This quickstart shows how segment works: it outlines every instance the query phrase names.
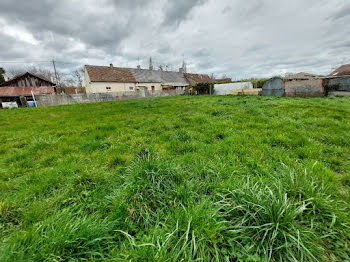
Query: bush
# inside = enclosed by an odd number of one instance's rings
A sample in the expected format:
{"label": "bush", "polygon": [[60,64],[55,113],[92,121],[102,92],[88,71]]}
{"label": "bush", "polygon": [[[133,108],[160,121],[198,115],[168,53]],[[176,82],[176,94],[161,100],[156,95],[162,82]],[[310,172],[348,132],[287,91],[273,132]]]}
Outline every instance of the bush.
{"label": "bush", "polygon": [[198,92],[198,94],[213,94],[214,92],[214,84],[212,83],[206,82],[208,83],[197,83],[195,87]]}

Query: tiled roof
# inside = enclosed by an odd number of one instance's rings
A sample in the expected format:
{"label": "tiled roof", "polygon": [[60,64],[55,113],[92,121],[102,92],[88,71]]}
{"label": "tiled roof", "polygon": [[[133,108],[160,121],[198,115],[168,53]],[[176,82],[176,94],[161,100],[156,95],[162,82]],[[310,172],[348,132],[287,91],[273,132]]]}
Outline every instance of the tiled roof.
{"label": "tiled roof", "polygon": [[24,96],[28,96],[32,94],[32,90],[34,95],[46,94],[50,94],[55,92],[55,88],[51,86],[45,87],[40,86],[42,87],[0,87],[0,96],[6,97],[9,96],[19,96],[23,95]]}
{"label": "tiled roof", "polygon": [[135,83],[136,79],[135,78],[130,70],[126,68],[102,66],[95,66],[85,65],[86,69],[90,78],[91,83],[92,82],[112,82],[131,83]]}
{"label": "tiled roof", "polygon": [[144,83],[179,83],[188,84],[188,82],[183,73],[176,72],[170,71],[152,70],[140,69],[129,69],[133,74],[137,82]]}
{"label": "tiled roof", "polygon": [[86,66],[87,71],[89,75],[91,82],[112,82],[133,83],[137,82],[142,83],[178,83],[189,84],[185,77],[183,73],[167,71],[155,70],[139,69],[127,68],[99,66]]}
{"label": "tiled roof", "polygon": [[206,74],[196,74],[184,73],[185,77],[189,80],[196,81],[194,82],[201,83],[212,82],[212,79]]}
{"label": "tiled roof", "polygon": [[342,65],[342,66],[338,68],[329,75],[331,76],[341,76],[350,75],[350,64],[345,64],[347,65]]}

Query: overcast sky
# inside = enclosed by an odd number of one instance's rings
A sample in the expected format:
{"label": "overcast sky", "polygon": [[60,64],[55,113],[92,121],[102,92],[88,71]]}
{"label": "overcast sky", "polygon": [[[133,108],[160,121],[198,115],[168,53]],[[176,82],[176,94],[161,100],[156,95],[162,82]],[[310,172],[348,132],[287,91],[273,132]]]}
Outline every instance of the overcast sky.
{"label": "overcast sky", "polygon": [[0,0],[0,63],[0,67],[22,66],[27,64],[1,63],[5,61],[30,62],[37,66],[50,66],[50,63],[36,63],[54,59],[68,64],[58,63],[59,69],[66,70],[87,64],[104,65],[111,63],[115,66],[128,67],[136,67],[139,60],[142,67],[148,67],[148,60],[151,55],[155,66],[162,64],[169,64],[169,68],[178,69],[184,59],[187,63],[188,71],[199,73],[213,73],[220,78],[224,73],[234,79],[271,76],[291,72],[303,71],[320,74],[329,74],[332,69],[344,63],[350,63],[350,1],[337,0],[174,0],[22,0]]}

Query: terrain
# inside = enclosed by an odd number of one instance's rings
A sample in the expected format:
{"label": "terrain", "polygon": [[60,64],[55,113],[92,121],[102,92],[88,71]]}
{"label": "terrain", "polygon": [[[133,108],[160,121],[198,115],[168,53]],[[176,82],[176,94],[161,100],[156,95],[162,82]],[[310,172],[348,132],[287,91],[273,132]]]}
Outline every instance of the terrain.
{"label": "terrain", "polygon": [[0,261],[261,261],[345,261],[350,259],[349,239],[350,169],[350,98],[286,98],[231,96],[184,96],[37,108],[26,108],[0,111]]}

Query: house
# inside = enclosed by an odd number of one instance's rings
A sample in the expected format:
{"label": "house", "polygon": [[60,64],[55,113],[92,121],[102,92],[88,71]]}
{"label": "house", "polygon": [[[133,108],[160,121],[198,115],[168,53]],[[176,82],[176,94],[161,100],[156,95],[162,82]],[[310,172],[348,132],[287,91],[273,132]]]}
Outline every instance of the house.
{"label": "house", "polygon": [[56,92],[55,84],[51,81],[41,76],[38,76],[28,72],[26,72],[15,77],[7,81],[0,85],[0,103],[16,102],[20,106],[28,106],[28,101],[34,101],[33,95],[51,94]]}
{"label": "house", "polygon": [[109,93],[114,96],[127,96],[138,95],[142,97],[149,95],[156,95],[165,92],[171,91],[177,94],[184,93],[186,88],[189,84],[183,73],[177,72],[157,70],[153,70],[151,63],[149,69],[143,69],[139,66],[136,68],[130,68],[114,67],[112,63],[110,66],[101,66],[85,65],[85,72],[86,94],[102,93]]}
{"label": "house", "polygon": [[350,64],[347,64],[343,65],[336,69],[329,75],[330,77],[335,76],[350,76]]}

